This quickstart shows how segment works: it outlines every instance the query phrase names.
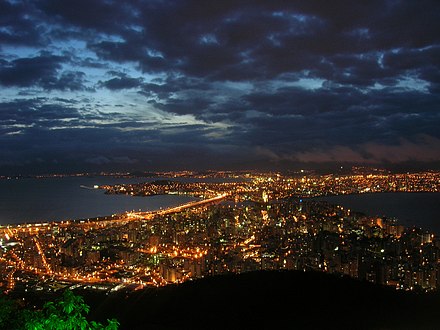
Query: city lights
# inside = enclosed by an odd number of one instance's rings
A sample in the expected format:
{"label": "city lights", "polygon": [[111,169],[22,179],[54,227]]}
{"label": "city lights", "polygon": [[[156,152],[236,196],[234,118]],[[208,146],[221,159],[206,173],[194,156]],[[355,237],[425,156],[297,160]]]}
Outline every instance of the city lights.
{"label": "city lights", "polygon": [[[9,225],[0,228],[2,280],[7,292],[19,288],[30,290],[51,290],[65,282],[98,290],[118,290],[126,288],[156,287],[211,275],[269,269],[314,270],[345,275],[401,289],[427,291],[437,289],[440,283],[440,241],[431,233],[416,228],[408,229],[391,219],[365,216],[349,209],[308,198],[317,196],[397,191],[414,192],[440,192],[440,174],[435,172],[404,174],[379,173],[343,175],[320,175],[301,172],[290,176],[271,173],[230,174],[236,178],[240,176],[246,178],[232,183],[214,183],[163,181],[141,184],[131,184],[100,187],[111,194],[149,195],[156,194],[187,194],[204,198],[179,206],[152,212],[131,212],[88,220]],[[171,177],[181,176],[177,173]]]}

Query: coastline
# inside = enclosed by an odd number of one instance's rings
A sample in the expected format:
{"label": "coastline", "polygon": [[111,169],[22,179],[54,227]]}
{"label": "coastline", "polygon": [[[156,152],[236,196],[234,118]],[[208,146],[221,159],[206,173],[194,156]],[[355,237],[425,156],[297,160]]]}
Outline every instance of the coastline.
{"label": "coastline", "polygon": [[148,196],[148,198],[134,198],[124,195],[108,195],[101,189],[85,189],[80,186],[94,187],[96,185],[142,181],[138,178],[130,180],[110,177],[67,177],[63,178],[4,180],[0,180],[0,225],[12,224],[16,224],[61,221],[68,221],[110,216],[114,214],[119,214],[133,210],[152,211],[182,204],[195,199],[189,195],[170,195]]}
{"label": "coastline", "polygon": [[336,204],[347,207],[356,212],[360,212],[370,216],[393,218],[397,219],[398,223],[406,227],[416,227],[431,231],[438,235],[440,234],[440,217],[438,216],[440,211],[440,192],[430,192],[423,191],[419,192],[394,192],[350,194],[338,195],[329,195],[310,198],[314,200],[322,200],[332,204]]}

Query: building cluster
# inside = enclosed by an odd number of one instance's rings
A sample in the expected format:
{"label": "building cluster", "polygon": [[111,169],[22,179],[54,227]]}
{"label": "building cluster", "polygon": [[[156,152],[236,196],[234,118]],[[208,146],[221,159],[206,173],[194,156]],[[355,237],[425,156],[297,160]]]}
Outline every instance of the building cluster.
{"label": "building cluster", "polygon": [[152,182],[126,184],[106,185],[99,186],[100,189],[104,189],[107,194],[123,194],[135,196],[173,195],[189,195],[202,198],[211,198],[224,193],[229,193],[233,191],[239,192],[251,185],[245,182],[184,182],[173,180],[156,180]]}
{"label": "building cluster", "polygon": [[300,197],[311,197],[333,195],[360,194],[365,193],[402,192],[440,192],[440,172],[427,172],[396,174],[379,173],[369,174],[358,174],[336,175],[334,174],[322,175],[311,174],[307,175],[285,176],[279,175],[255,177],[260,184],[255,187],[257,188],[269,190],[272,198],[284,198],[294,195]]}
{"label": "building cluster", "polygon": [[[184,194],[204,198],[210,198],[222,193],[233,195],[239,194],[241,199],[253,199],[262,197],[262,192],[266,191],[265,199],[280,199],[293,196],[302,197],[312,197],[334,195],[393,192],[440,192],[440,172],[429,172],[394,174],[375,172],[373,174],[359,173],[343,175],[330,174],[326,175],[321,175],[299,172],[294,175],[284,176],[278,173],[263,174],[257,173],[244,173],[242,179],[232,182],[217,182],[177,181],[175,176],[171,179],[150,182],[129,184],[104,185],[99,187],[109,194],[124,194],[138,196],[146,196],[168,194]],[[184,178],[193,178],[193,176],[188,176]],[[236,179],[236,175],[231,177]],[[203,175],[202,179],[207,178]]]}
{"label": "building cluster", "polygon": [[283,177],[279,175],[261,176],[238,183],[188,183],[176,184],[170,181],[162,181],[149,184],[113,186],[118,192],[124,187],[135,194],[146,189],[168,189],[167,193],[177,191],[199,194],[206,197],[220,195],[208,203],[194,202],[187,206],[157,212],[127,213],[93,221],[78,221],[15,225],[0,227],[0,277],[2,290],[54,290],[64,285],[81,285],[97,289],[112,290],[150,286],[160,286],[218,274],[265,270],[313,270],[344,275],[405,290],[429,291],[440,288],[440,240],[432,234],[417,228],[405,228],[392,219],[365,216],[342,207],[311,199],[303,199],[303,195],[324,195],[328,193],[345,193],[357,186],[357,192],[388,187],[400,191],[439,191],[438,173],[428,173],[393,175],[386,178],[385,174],[344,177],[329,176],[317,177]]}

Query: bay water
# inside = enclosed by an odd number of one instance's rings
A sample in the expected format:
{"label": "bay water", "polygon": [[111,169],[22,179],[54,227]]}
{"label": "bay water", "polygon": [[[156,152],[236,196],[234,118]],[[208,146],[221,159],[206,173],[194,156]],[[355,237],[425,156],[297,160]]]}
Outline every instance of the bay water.
{"label": "bay water", "polygon": [[[103,216],[135,210],[150,211],[180,205],[197,199],[193,197],[184,195],[163,195],[143,197],[136,197],[124,195],[106,195],[102,189],[84,189],[96,185],[145,182],[157,180],[157,178],[119,178],[107,176],[87,177],[80,177],[42,178],[26,178],[5,180],[0,180],[0,225],[35,222],[81,219]],[[384,216],[398,219],[399,223],[407,227],[417,226],[440,235],[440,193],[376,193],[365,194],[330,196],[315,198],[340,205],[371,216]],[[193,182],[197,179],[179,179],[179,181]],[[208,181],[223,181],[223,179],[208,179]]]}
{"label": "bay water", "polygon": [[393,192],[391,193],[378,193],[360,194],[344,195],[320,197],[315,199],[326,201],[333,204],[337,204],[355,211],[361,212],[371,216],[394,218],[398,219],[398,223],[407,227],[418,227],[440,235],[440,193],[420,192]]}
{"label": "bay water", "polygon": [[22,223],[82,219],[103,216],[135,210],[150,211],[180,205],[197,199],[193,197],[184,195],[161,195],[144,197],[121,195],[107,195],[103,189],[88,189],[83,187],[92,187],[96,185],[124,183],[133,183],[157,180],[148,178],[119,178],[104,176],[99,177],[72,177],[50,178],[31,178],[0,180],[0,225]]}

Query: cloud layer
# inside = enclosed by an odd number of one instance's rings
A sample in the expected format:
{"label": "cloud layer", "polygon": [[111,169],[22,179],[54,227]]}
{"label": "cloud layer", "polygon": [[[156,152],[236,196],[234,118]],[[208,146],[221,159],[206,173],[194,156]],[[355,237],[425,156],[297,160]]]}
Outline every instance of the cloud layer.
{"label": "cloud layer", "polygon": [[2,1],[0,10],[0,172],[114,169],[243,168],[288,168],[300,166],[339,163],[396,165],[422,163],[426,166],[438,166],[440,162],[440,113],[438,108],[440,103],[440,7],[437,1],[230,1],[213,2],[193,1],[58,1],[54,0],[28,1]]}

